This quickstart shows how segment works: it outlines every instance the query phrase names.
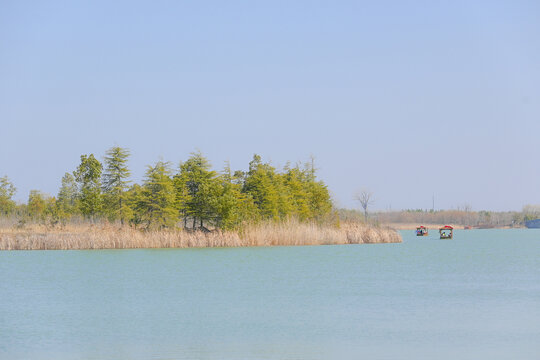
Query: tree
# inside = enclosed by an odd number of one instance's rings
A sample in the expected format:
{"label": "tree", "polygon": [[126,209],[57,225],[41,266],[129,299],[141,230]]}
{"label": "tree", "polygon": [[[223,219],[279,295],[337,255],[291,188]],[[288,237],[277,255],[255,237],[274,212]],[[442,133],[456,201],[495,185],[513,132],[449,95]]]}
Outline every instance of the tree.
{"label": "tree", "polygon": [[287,202],[284,201],[285,193],[279,184],[281,180],[276,173],[275,168],[268,164],[262,163],[260,155],[255,154],[252,161],[249,164],[249,170],[245,177],[242,192],[251,195],[257,207],[259,208],[261,216],[265,219],[279,220],[282,217],[287,214]]}
{"label": "tree", "polygon": [[540,216],[540,205],[533,205],[530,204],[523,206],[522,212],[523,216],[523,221],[533,220],[539,218]]}
{"label": "tree", "polygon": [[178,217],[178,212],[175,206],[175,194],[173,182],[170,176],[170,165],[168,162],[158,161],[153,167],[149,166],[147,170],[142,189],[139,194],[134,193],[138,198],[135,215],[139,222],[145,222],[147,228],[157,227],[156,228],[174,227]]}
{"label": "tree", "polygon": [[291,207],[291,213],[297,218],[302,221],[311,218],[311,213],[309,205],[309,194],[307,191],[307,185],[309,181],[309,174],[304,173],[298,166],[287,170],[287,171],[283,176],[283,181]]}
{"label": "tree", "polygon": [[79,186],[79,205],[81,213],[86,217],[90,217],[93,218],[101,213],[102,208],[101,177],[103,167],[101,163],[95,158],[93,154],[88,155],[81,155],[81,162],[74,174],[75,179]]}
{"label": "tree", "polygon": [[252,198],[249,194],[242,193],[242,186],[237,176],[242,176],[241,172],[236,171],[234,176],[231,173],[230,167],[227,163],[222,174],[219,178],[221,185],[219,188],[220,192],[216,197],[217,201],[215,210],[216,212],[215,222],[217,227],[227,230],[236,229],[240,228],[244,223],[254,223],[258,221],[259,217],[259,211]]}
{"label": "tree", "polygon": [[307,188],[311,218],[316,219],[322,220],[326,216],[331,213],[333,207],[330,194],[328,190],[326,185],[321,181],[312,181],[307,184]]}
{"label": "tree", "polygon": [[102,188],[104,196],[105,211],[107,215],[111,220],[120,219],[122,224],[124,224],[124,220],[130,217],[130,209],[127,205],[125,199],[125,192],[128,187],[129,183],[128,179],[131,174],[127,166],[127,160],[130,154],[129,150],[116,146],[109,149],[104,157],[105,165]]}
{"label": "tree", "polygon": [[279,172],[268,163],[263,163],[260,156],[255,155],[249,165],[249,171],[245,174],[239,173],[243,181],[242,192],[251,196],[260,212],[260,216],[265,219],[282,220],[292,216],[302,221],[321,219],[330,213],[332,206],[327,188],[322,182],[316,181],[314,159],[305,165],[297,164],[294,168],[287,164],[283,172]]}
{"label": "tree", "polygon": [[312,155],[310,162],[303,164],[297,164],[294,168],[285,167],[286,172],[283,175],[285,186],[293,207],[292,213],[300,220],[321,220],[331,212],[332,208],[331,198],[326,186],[321,182],[316,180],[314,160]]}
{"label": "tree", "polygon": [[180,165],[180,171],[175,178],[175,183],[177,204],[177,208],[181,210],[184,216],[184,224],[186,227],[188,218],[192,219],[193,223],[192,228],[195,229],[198,225],[201,229],[205,221],[208,222],[215,222],[217,214],[217,209],[218,197],[221,191],[219,182],[215,171],[210,170],[210,162],[199,152],[194,152],[188,160]]}
{"label": "tree", "polygon": [[365,189],[364,189],[359,192],[355,194],[355,199],[360,202],[360,204],[364,211],[365,220],[367,223],[368,215],[368,206],[372,204],[373,202],[373,198],[372,200],[373,193]]}
{"label": "tree", "polygon": [[11,182],[7,176],[3,176],[5,177],[0,177],[0,214],[8,214],[12,213],[15,207],[15,203],[12,199],[13,195],[16,193],[16,189],[12,182]]}
{"label": "tree", "polygon": [[71,173],[66,173],[62,178],[61,187],[58,193],[56,203],[57,207],[58,215],[61,219],[68,218],[75,214],[78,208],[78,194],[77,185],[75,179]]}
{"label": "tree", "polygon": [[187,185],[187,177],[183,171],[182,173],[182,164],[180,164],[180,169],[178,173],[173,177],[173,184],[175,195],[175,208],[177,209],[179,217],[183,220],[183,227],[187,229],[188,215],[188,205],[191,201],[191,196],[189,193]]}
{"label": "tree", "polygon": [[141,207],[141,204],[143,204],[143,187],[138,184],[133,184],[125,193],[125,203],[128,207],[130,211],[129,214],[129,218],[125,219],[130,221],[129,223],[136,226],[142,224],[144,220],[144,212]]}
{"label": "tree", "polygon": [[50,202],[49,197],[37,190],[30,190],[27,206],[28,215],[35,219],[44,219],[45,213],[47,210],[48,203]]}

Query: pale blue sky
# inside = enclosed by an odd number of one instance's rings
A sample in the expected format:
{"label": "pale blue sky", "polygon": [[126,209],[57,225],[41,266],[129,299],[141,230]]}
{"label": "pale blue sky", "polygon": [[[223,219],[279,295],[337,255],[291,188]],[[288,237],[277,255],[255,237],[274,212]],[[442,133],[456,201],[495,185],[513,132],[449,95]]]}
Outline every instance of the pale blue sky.
{"label": "pale blue sky", "polygon": [[93,153],[100,157],[113,145],[128,147],[132,153],[130,165],[135,180],[140,181],[146,166],[161,158],[177,163],[199,148],[219,170],[228,159],[234,169],[245,169],[254,152],[278,166],[316,156],[320,179],[325,180],[339,205],[354,208],[353,193],[362,186],[374,191],[377,209],[430,208],[434,193],[437,208],[455,208],[467,203],[477,210],[519,210],[526,203],[540,203],[540,2],[536,1],[53,1],[0,1],[0,176],[8,175],[18,188],[17,200],[26,200],[30,189],[39,189],[55,196],[63,174],[76,168],[81,154]]}

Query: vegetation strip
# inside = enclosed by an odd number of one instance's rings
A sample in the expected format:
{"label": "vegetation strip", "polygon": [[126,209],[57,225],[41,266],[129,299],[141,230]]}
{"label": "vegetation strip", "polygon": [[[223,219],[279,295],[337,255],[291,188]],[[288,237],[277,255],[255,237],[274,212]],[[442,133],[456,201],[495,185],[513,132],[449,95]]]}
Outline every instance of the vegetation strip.
{"label": "vegetation strip", "polygon": [[361,224],[342,224],[338,227],[332,226],[323,226],[313,223],[300,223],[293,221],[280,223],[268,222],[245,227],[240,231],[214,231],[207,233],[200,231],[170,230],[157,230],[141,231],[127,226],[121,227],[109,225],[69,225],[63,228],[51,229],[37,224],[24,229],[8,228],[0,229],[0,250],[47,250],[157,248],[220,247],[273,246],[324,245],[375,243],[390,243],[402,241],[400,235],[393,230]]}
{"label": "vegetation strip", "polygon": [[269,163],[264,163],[259,155],[254,155],[247,171],[231,171],[229,164],[219,173],[211,169],[209,162],[200,152],[193,153],[173,171],[170,162],[159,161],[148,167],[142,184],[131,184],[127,163],[130,152],[122,147],[113,147],[106,152],[103,165],[93,154],[80,156],[81,162],[73,172],[65,173],[57,197],[51,197],[34,189],[30,193],[27,204],[16,204],[12,199],[16,189],[6,176],[0,178],[0,215],[18,217],[20,227],[30,222],[40,221],[52,226],[69,224],[80,220],[117,222],[148,230],[164,229],[173,230],[178,228],[204,231],[211,229],[240,231],[247,224],[255,224],[269,221],[278,222],[293,218],[301,222],[335,222],[330,196],[326,184],[316,179],[314,161],[294,166],[286,165],[281,172]]}

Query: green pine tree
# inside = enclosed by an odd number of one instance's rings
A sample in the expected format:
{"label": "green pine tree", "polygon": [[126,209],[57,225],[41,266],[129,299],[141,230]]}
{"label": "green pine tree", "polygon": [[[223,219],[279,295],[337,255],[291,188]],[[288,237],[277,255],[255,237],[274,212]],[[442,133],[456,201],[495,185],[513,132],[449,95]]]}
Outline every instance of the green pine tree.
{"label": "green pine tree", "polygon": [[311,214],[309,206],[309,195],[306,191],[306,185],[307,179],[305,173],[297,167],[290,169],[283,175],[283,180],[291,207],[291,214],[299,220],[303,221],[311,218]]}
{"label": "green pine tree", "polygon": [[138,196],[139,198],[136,207],[136,216],[140,222],[145,223],[147,228],[157,228],[174,227],[178,217],[178,212],[175,206],[175,194],[173,182],[170,176],[171,175],[170,166],[168,162],[158,161],[155,166],[149,166],[145,178],[142,190]]}
{"label": "green pine tree", "polygon": [[262,163],[260,156],[255,154],[252,161],[249,164],[249,170],[245,177],[242,192],[251,196],[259,210],[260,214],[263,219],[278,220],[282,217],[285,211],[287,203],[284,198],[284,194],[280,193],[281,187],[281,180],[273,167],[268,164]]}
{"label": "green pine tree", "polygon": [[104,213],[112,220],[120,219],[123,225],[125,220],[131,217],[131,208],[126,204],[125,193],[129,185],[129,180],[130,172],[127,166],[128,158],[130,154],[129,150],[116,146],[109,149],[104,157],[105,167],[102,186],[104,202]]}
{"label": "green pine tree", "polygon": [[216,223],[218,198],[221,191],[219,180],[216,178],[217,172],[210,170],[210,165],[207,159],[199,152],[194,152],[188,160],[180,165],[180,171],[176,178],[176,196],[178,208],[182,209],[184,216],[184,223],[186,227],[189,226],[188,219],[192,221],[191,225],[193,229],[202,228],[205,223]]}
{"label": "green pine tree", "polygon": [[[242,185],[231,173],[229,165],[227,164],[220,178],[221,183],[220,192],[217,197],[216,210],[216,226],[225,230],[238,229],[247,224],[252,223],[256,223],[260,217],[259,210],[255,204],[251,195],[242,192]],[[241,175],[237,171],[235,175]]]}
{"label": "green pine tree", "polygon": [[61,187],[58,193],[56,202],[57,208],[57,212],[60,219],[64,219],[69,218],[76,214],[77,214],[79,208],[78,199],[78,192],[77,185],[75,179],[72,174],[66,173],[62,178]]}
{"label": "green pine tree", "polygon": [[101,163],[95,158],[93,154],[88,155],[81,155],[81,162],[77,169],[73,174],[75,179],[79,186],[79,205],[80,211],[85,217],[94,219],[97,216],[101,214],[102,208],[101,177],[103,167]]}

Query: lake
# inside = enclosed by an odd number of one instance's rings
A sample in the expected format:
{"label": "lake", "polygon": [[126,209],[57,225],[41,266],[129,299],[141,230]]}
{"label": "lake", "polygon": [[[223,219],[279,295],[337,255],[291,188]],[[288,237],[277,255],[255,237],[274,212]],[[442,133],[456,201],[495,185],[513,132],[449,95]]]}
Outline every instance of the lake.
{"label": "lake", "polygon": [[540,359],[540,230],[517,229],[513,230],[456,230],[453,240],[438,240],[434,230],[429,237],[415,237],[413,231],[402,231],[403,243],[395,244],[254,248],[63,251],[0,251],[0,359],[154,359],[463,359]]}

